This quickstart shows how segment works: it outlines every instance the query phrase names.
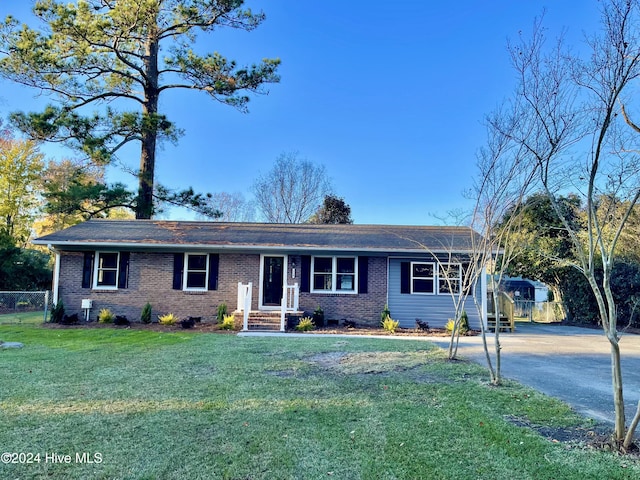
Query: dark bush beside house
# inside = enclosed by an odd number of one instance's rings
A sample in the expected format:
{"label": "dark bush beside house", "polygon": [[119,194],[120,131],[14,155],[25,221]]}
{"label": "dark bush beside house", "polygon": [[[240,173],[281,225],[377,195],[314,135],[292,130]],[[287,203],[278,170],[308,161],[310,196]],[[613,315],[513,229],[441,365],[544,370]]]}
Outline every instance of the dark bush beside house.
{"label": "dark bush beside house", "polygon": [[62,323],[64,316],[65,311],[63,301],[59,300],[56,305],[52,308],[50,316],[50,321],[53,323]]}
{"label": "dark bush beside house", "polygon": [[317,328],[321,328],[325,326],[325,320],[324,313],[323,309],[319,306],[314,310],[313,315],[313,322],[316,327]]}

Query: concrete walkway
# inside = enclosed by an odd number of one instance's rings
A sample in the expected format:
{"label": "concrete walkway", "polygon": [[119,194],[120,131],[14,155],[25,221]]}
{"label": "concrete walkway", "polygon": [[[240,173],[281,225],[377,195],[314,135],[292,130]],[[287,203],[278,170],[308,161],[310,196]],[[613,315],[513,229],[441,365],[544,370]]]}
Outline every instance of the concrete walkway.
{"label": "concrete walkway", "polygon": [[[502,349],[502,377],[513,379],[566,402],[583,415],[601,422],[613,422],[614,415],[612,393],[610,354],[610,346],[601,329],[591,329],[556,325],[519,323],[514,333],[500,333]],[[640,396],[640,335],[629,335],[622,336],[621,345],[626,414],[628,423],[635,412]],[[461,337],[458,352],[459,357],[464,357],[486,366],[481,337]],[[429,340],[443,348],[448,348],[448,337],[389,337],[384,339]],[[493,346],[494,336],[488,335],[489,346]],[[310,338],[316,338],[316,335],[298,334]],[[261,335],[253,332],[241,335]],[[283,334],[290,337],[297,334]]]}

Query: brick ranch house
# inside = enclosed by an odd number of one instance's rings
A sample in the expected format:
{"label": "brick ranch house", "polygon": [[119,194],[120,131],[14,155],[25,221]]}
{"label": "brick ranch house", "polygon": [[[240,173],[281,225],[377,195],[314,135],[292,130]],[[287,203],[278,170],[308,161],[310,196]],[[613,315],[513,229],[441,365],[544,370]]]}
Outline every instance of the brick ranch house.
{"label": "brick ranch house", "polygon": [[[140,220],[90,220],[38,239],[34,243],[48,246],[55,254],[53,301],[63,300],[66,314],[76,313],[84,319],[83,301],[92,300],[87,319],[95,322],[100,309],[106,308],[133,321],[139,320],[142,308],[148,302],[152,305],[153,319],[159,314],[173,313],[182,319],[191,316],[213,322],[219,304],[226,303],[230,312],[286,312],[293,315],[311,314],[320,305],[327,320],[348,320],[375,326],[386,303],[401,327],[414,328],[418,318],[434,327],[443,326],[453,315],[453,301],[447,285],[458,288],[474,232],[466,227],[393,226],[383,225],[327,225],[236,223]],[[472,328],[479,328],[479,314],[470,296],[464,305]],[[475,288],[486,298],[483,274]]]}

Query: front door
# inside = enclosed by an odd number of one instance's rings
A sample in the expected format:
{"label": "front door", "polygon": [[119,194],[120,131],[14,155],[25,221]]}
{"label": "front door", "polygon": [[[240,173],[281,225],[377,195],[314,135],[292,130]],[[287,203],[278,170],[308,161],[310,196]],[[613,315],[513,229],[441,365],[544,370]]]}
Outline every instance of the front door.
{"label": "front door", "polygon": [[281,256],[263,256],[263,263],[262,298],[262,306],[269,307],[280,306],[283,294],[284,266],[285,257]]}

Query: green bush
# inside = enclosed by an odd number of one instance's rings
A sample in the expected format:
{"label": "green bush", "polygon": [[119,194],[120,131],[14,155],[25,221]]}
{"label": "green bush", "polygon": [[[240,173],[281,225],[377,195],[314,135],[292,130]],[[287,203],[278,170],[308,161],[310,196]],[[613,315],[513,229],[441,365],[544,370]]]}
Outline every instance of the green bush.
{"label": "green bush", "polygon": [[101,323],[113,323],[114,319],[115,319],[115,315],[111,310],[107,308],[102,308],[104,309],[101,309],[98,315],[98,322]]}
{"label": "green bush", "polygon": [[394,320],[389,316],[387,316],[382,322],[382,328],[386,331],[390,333],[395,333],[396,330],[399,326],[399,321]]}
{"label": "green bush", "polygon": [[227,330],[234,330],[235,328],[235,317],[232,313],[232,315],[224,315],[221,322],[219,322],[220,329]]}
{"label": "green bush", "polygon": [[219,323],[223,322],[228,312],[226,303],[221,303],[217,308],[217,316],[216,314],[217,322]]}
{"label": "green bush", "polygon": [[386,303],[383,309],[380,314],[381,324],[382,325],[386,318],[391,317],[391,313],[389,309],[387,304]]}
{"label": "green bush", "polygon": [[177,317],[172,313],[168,313],[170,314],[162,315],[158,315],[158,319],[160,324],[163,325],[173,325],[178,321]]}
{"label": "green bush", "polygon": [[59,300],[56,305],[52,307],[50,315],[50,322],[55,323],[60,323],[63,319],[65,311],[64,306],[62,300]]}
{"label": "green bush", "polygon": [[298,324],[295,328],[299,331],[308,331],[312,330],[316,327],[315,326],[311,317],[305,317],[301,318]]}
{"label": "green bush", "polygon": [[147,324],[151,323],[151,319],[152,309],[150,303],[146,303],[142,310],[140,318],[142,323]]}
{"label": "green bush", "polygon": [[[461,315],[458,327],[460,335],[465,335],[470,330],[469,326],[468,317],[465,310]],[[449,319],[445,327],[450,334],[453,330],[455,325],[455,321],[453,319]]]}

